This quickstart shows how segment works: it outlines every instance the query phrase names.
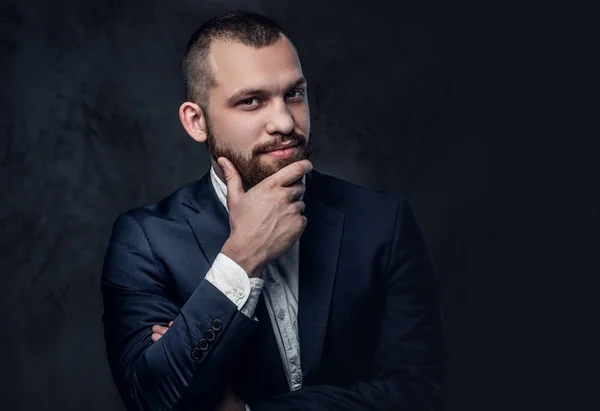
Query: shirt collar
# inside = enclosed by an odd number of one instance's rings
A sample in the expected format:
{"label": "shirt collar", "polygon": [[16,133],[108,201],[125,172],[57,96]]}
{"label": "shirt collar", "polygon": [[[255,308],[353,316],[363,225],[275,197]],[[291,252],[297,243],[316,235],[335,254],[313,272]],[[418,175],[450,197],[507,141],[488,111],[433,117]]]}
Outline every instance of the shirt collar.
{"label": "shirt collar", "polygon": [[227,199],[227,188],[226,184],[222,181],[220,179],[217,175],[212,165],[210,171],[211,182],[219,200],[223,205],[228,212]]}

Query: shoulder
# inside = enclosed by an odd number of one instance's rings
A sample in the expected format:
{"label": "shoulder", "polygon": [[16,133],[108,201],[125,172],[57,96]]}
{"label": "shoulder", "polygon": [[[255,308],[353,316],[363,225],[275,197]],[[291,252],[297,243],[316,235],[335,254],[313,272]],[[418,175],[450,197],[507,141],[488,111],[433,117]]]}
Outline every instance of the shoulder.
{"label": "shoulder", "polygon": [[162,198],[154,202],[137,206],[127,210],[119,214],[115,223],[116,226],[122,221],[126,221],[135,222],[142,227],[159,222],[172,222],[185,221],[190,212],[201,207],[198,203],[197,199],[201,186],[201,180],[195,180],[184,185]]}
{"label": "shoulder", "polygon": [[[368,188],[336,177],[316,172],[313,182],[319,197],[327,204],[344,215],[345,232],[357,239],[362,248],[367,242],[376,247],[383,244],[395,244],[402,240],[403,246],[411,241],[421,241],[421,231],[409,199],[406,195],[392,193],[387,191]],[[307,192],[311,189],[307,185]]]}
{"label": "shoulder", "polygon": [[337,208],[346,213],[355,213],[359,215],[368,216],[372,218],[377,215],[385,216],[386,219],[399,213],[402,208],[410,208],[409,200],[407,196],[400,194],[396,194],[382,190],[377,190],[359,185],[342,179],[337,177],[319,172],[314,172],[314,185],[318,195],[335,208]]}
{"label": "shoulder", "polygon": [[359,238],[363,246],[365,239],[379,238],[390,244],[400,244],[400,247],[409,248],[421,247],[426,251],[426,243],[424,235],[410,200],[406,195],[392,193],[387,191],[370,189],[329,175],[318,173],[314,181],[320,180],[316,186],[320,186],[320,190],[328,195],[331,201],[330,206],[344,214],[346,227]]}

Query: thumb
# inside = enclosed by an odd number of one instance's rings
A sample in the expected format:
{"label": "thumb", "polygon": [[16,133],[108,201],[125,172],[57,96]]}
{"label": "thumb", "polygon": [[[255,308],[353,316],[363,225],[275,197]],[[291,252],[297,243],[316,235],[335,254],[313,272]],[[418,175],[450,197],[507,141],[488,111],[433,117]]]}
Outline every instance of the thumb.
{"label": "thumb", "polygon": [[224,157],[220,157],[217,161],[223,170],[225,176],[227,188],[227,200],[228,204],[235,204],[239,199],[245,193],[241,179],[240,175],[233,165],[228,159]]}

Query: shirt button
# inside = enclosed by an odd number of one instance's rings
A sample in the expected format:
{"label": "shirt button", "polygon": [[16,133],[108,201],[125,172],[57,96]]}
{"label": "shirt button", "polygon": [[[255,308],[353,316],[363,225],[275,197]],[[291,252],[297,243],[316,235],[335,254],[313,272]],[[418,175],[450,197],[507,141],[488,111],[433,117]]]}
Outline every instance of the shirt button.
{"label": "shirt button", "polygon": [[285,317],[285,313],[283,309],[281,309],[279,310],[277,315],[279,319],[283,320]]}
{"label": "shirt button", "polygon": [[242,290],[237,290],[236,292],[236,296],[241,299],[242,298],[243,298],[245,294],[244,293]]}

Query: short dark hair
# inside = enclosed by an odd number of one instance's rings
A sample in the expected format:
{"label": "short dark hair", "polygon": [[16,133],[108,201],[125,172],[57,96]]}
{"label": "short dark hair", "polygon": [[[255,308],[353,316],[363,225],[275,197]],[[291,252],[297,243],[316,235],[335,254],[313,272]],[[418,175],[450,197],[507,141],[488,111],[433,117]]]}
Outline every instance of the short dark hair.
{"label": "short dark hair", "polygon": [[215,39],[238,42],[242,44],[258,48],[274,44],[283,36],[287,37],[278,24],[266,17],[255,13],[244,11],[231,11],[212,18],[203,24],[191,37],[186,48],[182,63],[185,92],[187,101],[195,102],[205,109],[208,102],[208,93],[215,84],[214,75],[209,59],[211,44]]}

